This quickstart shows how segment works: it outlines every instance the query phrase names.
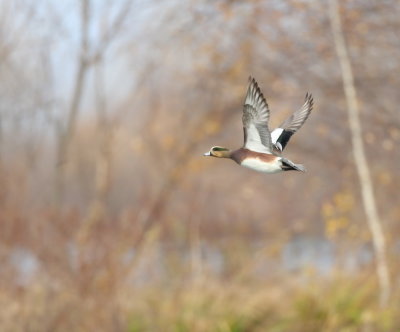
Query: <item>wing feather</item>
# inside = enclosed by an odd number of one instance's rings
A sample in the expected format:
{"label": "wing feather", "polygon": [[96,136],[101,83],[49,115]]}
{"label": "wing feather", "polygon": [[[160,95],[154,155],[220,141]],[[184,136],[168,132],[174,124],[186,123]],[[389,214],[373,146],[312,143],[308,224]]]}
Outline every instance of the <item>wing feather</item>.
{"label": "wing feather", "polygon": [[285,147],[294,133],[300,129],[309,116],[313,108],[313,99],[311,94],[307,93],[305,98],[305,102],[301,108],[295,112],[287,119],[277,128],[272,131],[272,142],[278,150],[278,151],[282,151]]}
{"label": "wing feather", "polygon": [[244,147],[256,152],[267,153],[272,153],[271,135],[268,127],[269,115],[270,115],[268,105],[255,79],[250,77],[249,80],[250,81],[244,104],[242,122],[243,120],[244,134]]}
{"label": "wing feather", "polygon": [[300,109],[295,112],[279,126],[281,128],[285,130],[291,131],[294,133],[302,126],[309,116],[313,108],[313,99],[311,94],[307,93],[305,99],[305,101],[303,105]]}

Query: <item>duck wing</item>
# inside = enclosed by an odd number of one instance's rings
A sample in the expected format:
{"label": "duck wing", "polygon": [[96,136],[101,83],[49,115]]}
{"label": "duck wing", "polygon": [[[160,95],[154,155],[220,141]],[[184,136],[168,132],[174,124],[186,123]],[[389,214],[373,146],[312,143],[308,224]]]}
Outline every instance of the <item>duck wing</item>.
{"label": "duck wing", "polygon": [[277,128],[273,130],[271,134],[272,142],[278,150],[282,151],[285,147],[294,133],[300,129],[309,116],[313,108],[313,99],[311,94],[307,93],[305,98],[305,102],[301,108],[295,112],[287,119]]}
{"label": "duck wing", "polygon": [[271,135],[268,127],[268,123],[270,115],[268,105],[255,79],[250,77],[249,80],[249,85],[243,108],[243,117],[242,117],[244,132],[244,148],[257,152],[263,153],[272,154],[272,144]]}

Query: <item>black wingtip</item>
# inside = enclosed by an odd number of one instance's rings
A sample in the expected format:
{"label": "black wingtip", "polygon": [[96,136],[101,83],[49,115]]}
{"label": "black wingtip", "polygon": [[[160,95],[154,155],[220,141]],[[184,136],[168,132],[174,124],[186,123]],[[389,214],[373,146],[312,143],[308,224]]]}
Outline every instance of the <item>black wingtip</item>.
{"label": "black wingtip", "polygon": [[248,81],[249,85],[253,84],[257,85],[257,83],[253,76],[250,75],[248,78]]}

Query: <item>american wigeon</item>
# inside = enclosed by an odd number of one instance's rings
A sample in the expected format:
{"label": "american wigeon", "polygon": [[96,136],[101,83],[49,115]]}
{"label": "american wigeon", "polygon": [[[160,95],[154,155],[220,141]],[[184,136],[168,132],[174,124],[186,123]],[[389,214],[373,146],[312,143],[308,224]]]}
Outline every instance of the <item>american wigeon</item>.
{"label": "american wigeon", "polygon": [[280,155],[287,144],[290,138],[304,123],[308,117],[313,107],[313,100],[311,94],[307,94],[303,106],[277,128],[270,132],[268,125],[270,114],[268,105],[256,81],[250,77],[247,93],[244,104],[243,111],[244,146],[236,150],[232,151],[226,148],[218,146],[213,147],[203,156],[209,156],[221,158],[230,158],[240,165],[254,170],[266,173],[273,173],[292,170],[301,171],[305,171],[304,165],[296,164]]}

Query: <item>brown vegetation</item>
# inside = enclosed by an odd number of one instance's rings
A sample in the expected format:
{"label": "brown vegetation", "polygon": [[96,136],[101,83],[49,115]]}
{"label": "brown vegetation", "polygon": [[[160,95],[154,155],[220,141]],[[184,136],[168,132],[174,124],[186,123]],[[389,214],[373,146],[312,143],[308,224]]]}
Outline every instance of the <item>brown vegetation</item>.
{"label": "brown vegetation", "polygon": [[[399,92],[400,76],[399,2],[393,1],[338,1],[342,26],[357,96],[363,143],[386,247],[384,253],[393,286],[386,306],[380,308],[374,244],[367,221],[354,158],[341,72],[330,22],[327,2],[233,1],[84,1],[20,1],[0,1],[0,306],[0,331],[394,331],[400,329],[398,272],[400,208],[398,204],[400,152],[397,147],[400,142]],[[307,166],[307,174],[291,172],[269,175],[253,172],[228,161],[201,157],[213,144],[237,149],[242,143],[241,108],[249,74],[257,79],[271,108],[272,128],[300,106],[307,91],[313,94],[316,107],[304,126],[291,140],[284,155]]]}

